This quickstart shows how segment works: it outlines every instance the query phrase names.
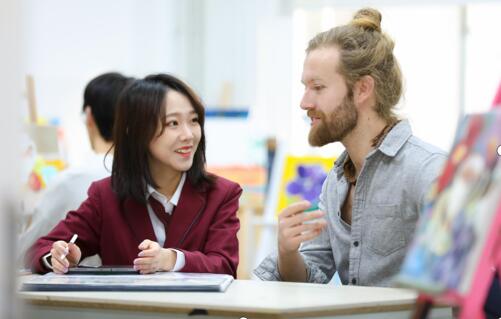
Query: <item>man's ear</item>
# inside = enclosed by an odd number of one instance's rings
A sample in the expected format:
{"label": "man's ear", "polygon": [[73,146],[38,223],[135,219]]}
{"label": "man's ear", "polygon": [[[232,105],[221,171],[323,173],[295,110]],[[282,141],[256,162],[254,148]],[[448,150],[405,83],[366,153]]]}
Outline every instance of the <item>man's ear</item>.
{"label": "man's ear", "polygon": [[363,76],[355,83],[353,92],[354,96],[354,102],[358,105],[366,103],[366,101],[374,97],[375,82],[374,81],[373,77],[369,75],[364,75],[366,76]]}

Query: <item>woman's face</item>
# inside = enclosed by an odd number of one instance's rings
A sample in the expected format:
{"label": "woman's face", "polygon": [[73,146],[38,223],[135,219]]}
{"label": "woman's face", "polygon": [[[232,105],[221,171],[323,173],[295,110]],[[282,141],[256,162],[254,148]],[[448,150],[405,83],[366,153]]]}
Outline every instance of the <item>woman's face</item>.
{"label": "woman's face", "polygon": [[[201,127],[198,120],[198,116],[188,98],[182,94],[173,90],[169,90],[165,100],[165,118],[164,123],[159,123],[154,137],[149,145],[150,154],[149,159],[150,170],[155,174],[155,172],[165,174],[165,170],[169,170],[173,173],[185,172],[191,168],[193,162],[193,158],[201,138]],[[164,128],[163,132],[159,136],[163,126]]]}

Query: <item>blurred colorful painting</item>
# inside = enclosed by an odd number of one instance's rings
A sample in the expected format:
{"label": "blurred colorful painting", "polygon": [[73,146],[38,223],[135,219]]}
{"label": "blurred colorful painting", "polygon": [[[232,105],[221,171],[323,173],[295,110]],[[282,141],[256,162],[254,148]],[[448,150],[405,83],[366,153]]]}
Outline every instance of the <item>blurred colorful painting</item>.
{"label": "blurred colorful painting", "polygon": [[240,206],[250,206],[254,208],[259,207],[261,210],[264,202],[265,190],[267,175],[266,168],[258,165],[230,165],[216,166],[212,165],[207,167],[207,170],[212,173],[238,183],[243,188],[243,192],[240,201]]}
{"label": "blurred colorful painting", "polygon": [[329,170],[333,167],[335,158],[328,158],[313,156],[294,156],[286,155],[284,161],[283,173],[280,180],[280,188],[276,212],[278,215],[282,209],[293,203],[304,199],[312,202],[312,206],[317,206],[323,183]]}
{"label": "blurred colorful painting", "polygon": [[468,115],[458,128],[453,146],[442,173],[431,192],[417,228],[416,234],[397,280],[402,285],[417,288],[426,293],[439,296],[447,293],[465,296],[471,292],[473,283],[483,271],[487,275],[490,269],[480,269],[479,264],[486,254],[486,243],[491,241],[491,236],[501,229],[491,230],[494,221],[499,220],[501,211],[501,158],[497,153],[497,149],[501,144],[501,112],[491,112],[483,114]]}

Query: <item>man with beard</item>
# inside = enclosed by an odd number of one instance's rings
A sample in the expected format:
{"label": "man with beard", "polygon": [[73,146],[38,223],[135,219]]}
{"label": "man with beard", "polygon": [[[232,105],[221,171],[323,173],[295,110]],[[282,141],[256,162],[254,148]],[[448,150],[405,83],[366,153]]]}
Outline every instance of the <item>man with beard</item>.
{"label": "man with beard", "polygon": [[362,9],[357,12],[350,23],[319,34],[310,41],[303,69],[302,80],[306,90],[300,104],[312,121],[308,140],[312,146],[321,146],[334,142],[341,142],[346,150],[339,158],[325,180],[320,198],[319,210],[305,213],[311,204],[306,201],[298,202],[284,209],[279,216],[278,229],[278,251],[266,258],[253,273],[261,279],[305,282],[328,283],[337,270],[343,284],[374,286],[388,286],[403,261],[407,246],[410,242],[427,193],[432,183],[437,177],[446,158],[445,153],[413,136],[408,121],[398,119],[393,110],[401,96],[402,80],[399,66],[393,54],[394,42],[380,30],[381,14],[375,9]]}

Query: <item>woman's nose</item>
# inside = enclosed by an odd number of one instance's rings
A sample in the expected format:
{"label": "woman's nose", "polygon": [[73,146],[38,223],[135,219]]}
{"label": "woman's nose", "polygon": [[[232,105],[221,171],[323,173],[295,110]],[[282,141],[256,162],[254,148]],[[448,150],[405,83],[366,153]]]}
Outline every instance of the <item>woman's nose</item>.
{"label": "woman's nose", "polygon": [[189,126],[191,125],[183,125],[182,127],[181,138],[184,140],[192,139],[194,137],[194,133],[192,127]]}

